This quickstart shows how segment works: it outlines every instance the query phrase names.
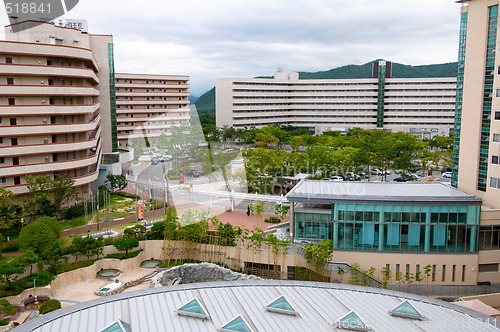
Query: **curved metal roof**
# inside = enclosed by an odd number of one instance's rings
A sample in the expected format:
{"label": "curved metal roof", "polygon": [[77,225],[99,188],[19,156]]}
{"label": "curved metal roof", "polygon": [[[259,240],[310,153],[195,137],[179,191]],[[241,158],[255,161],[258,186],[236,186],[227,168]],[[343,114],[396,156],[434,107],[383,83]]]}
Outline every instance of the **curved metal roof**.
{"label": "curved metal roof", "polygon": [[296,202],[309,202],[324,203],[338,201],[354,200],[359,201],[376,201],[399,202],[409,201],[416,202],[467,202],[477,204],[481,204],[481,199],[445,184],[434,182],[406,182],[402,183],[392,182],[345,182],[323,181],[305,180],[296,185],[286,196],[289,201]]}
{"label": "curved metal roof", "polygon": [[[378,332],[467,331],[500,331],[500,326],[495,319],[477,312],[438,300],[400,292],[341,284],[280,280],[254,280],[250,281],[215,282],[179,285],[124,293],[78,304],[49,313],[17,327],[12,331],[63,332],[85,332],[100,331],[114,322],[120,320],[129,325],[132,332],[175,331],[219,331],[238,316],[247,325],[248,329],[256,332],[279,331],[344,331],[340,326],[339,321],[352,311],[370,330]],[[208,320],[178,314],[177,310],[194,298],[198,299],[209,314]],[[405,300],[426,319],[418,320],[391,315],[391,311]],[[280,296],[284,297],[298,314],[292,315],[266,310],[266,306]]]}

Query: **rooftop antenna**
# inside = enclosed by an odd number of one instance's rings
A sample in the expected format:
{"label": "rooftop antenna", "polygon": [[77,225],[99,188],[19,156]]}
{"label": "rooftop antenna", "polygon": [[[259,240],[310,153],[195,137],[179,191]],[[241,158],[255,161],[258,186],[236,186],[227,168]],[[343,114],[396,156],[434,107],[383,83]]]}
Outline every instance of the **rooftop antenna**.
{"label": "rooftop antenna", "polygon": [[283,72],[284,70],[283,66],[278,66],[276,72]]}

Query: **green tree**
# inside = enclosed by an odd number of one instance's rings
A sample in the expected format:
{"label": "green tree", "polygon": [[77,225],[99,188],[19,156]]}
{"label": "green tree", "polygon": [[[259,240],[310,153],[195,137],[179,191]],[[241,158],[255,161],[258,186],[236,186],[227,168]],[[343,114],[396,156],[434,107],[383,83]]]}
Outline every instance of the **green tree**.
{"label": "green tree", "polygon": [[11,290],[13,287],[12,283],[24,272],[24,268],[22,266],[18,265],[15,263],[5,263],[7,264],[0,265],[0,279],[6,283],[7,285],[7,290]]}
{"label": "green tree", "polygon": [[57,310],[61,308],[61,302],[55,299],[49,299],[42,304],[39,309],[40,314],[46,314],[53,311]]}
{"label": "green tree", "polygon": [[0,299],[0,313],[6,316],[13,316],[17,313],[17,309],[12,306],[6,299]]}
{"label": "green tree", "polygon": [[20,258],[20,262],[22,266],[29,266],[30,268],[30,276],[32,273],[33,264],[36,264],[39,260],[39,258],[37,254],[31,249],[25,251],[24,255]]}
{"label": "green tree", "polygon": [[59,271],[60,264],[63,257],[63,250],[62,250],[60,241],[56,241],[51,242],[48,248],[39,254],[40,261],[48,265],[49,267],[49,271],[54,274],[57,274]]}
{"label": "green tree", "polygon": [[113,246],[118,250],[121,251],[125,251],[126,256],[128,255],[128,251],[139,246],[139,240],[135,238],[130,238],[125,237],[118,239],[113,242]]}
{"label": "green tree", "polygon": [[62,175],[57,174],[52,181],[43,176],[38,176],[34,178],[30,175],[26,176],[27,187],[29,191],[28,195],[24,199],[25,211],[28,216],[34,216],[41,215],[50,216],[59,215],[61,211],[63,202],[76,197],[77,190],[74,186],[75,181],[70,178],[68,174]]}
{"label": "green tree", "polygon": [[260,218],[264,212],[265,206],[265,202],[263,201],[259,201],[261,202],[256,202],[249,204],[250,212],[251,215],[254,215]]}
{"label": "green tree", "polygon": [[24,227],[21,231],[18,239],[20,250],[23,251],[32,250],[35,254],[39,254],[48,248],[52,242],[54,242],[57,238],[50,226],[42,222],[33,222]]}
{"label": "green tree", "polygon": [[323,270],[326,266],[331,260],[333,256],[333,241],[327,239],[321,241],[316,244],[308,243],[305,247],[305,252],[304,257],[309,264],[313,264],[316,269],[318,273]]}
{"label": "green tree", "polygon": [[125,176],[126,175],[120,174],[117,175],[109,174],[105,177],[108,179],[104,182],[110,186],[112,192],[114,192],[117,190],[121,190],[125,189],[128,183]]}
{"label": "green tree", "polygon": [[4,188],[0,188],[0,229],[6,229],[15,223],[20,221],[21,217],[21,208],[19,204],[13,202],[13,198],[16,196],[12,192]]}
{"label": "green tree", "polygon": [[77,260],[79,254],[86,256],[88,262],[90,259],[90,257],[97,255],[99,250],[99,241],[91,236],[89,235],[83,237],[81,236],[76,236],[72,241],[72,245],[74,248]]}
{"label": "green tree", "polygon": [[33,222],[40,222],[45,224],[49,226],[56,238],[58,238],[60,237],[60,233],[62,229],[62,227],[60,223],[55,219],[50,217],[42,217],[37,219]]}

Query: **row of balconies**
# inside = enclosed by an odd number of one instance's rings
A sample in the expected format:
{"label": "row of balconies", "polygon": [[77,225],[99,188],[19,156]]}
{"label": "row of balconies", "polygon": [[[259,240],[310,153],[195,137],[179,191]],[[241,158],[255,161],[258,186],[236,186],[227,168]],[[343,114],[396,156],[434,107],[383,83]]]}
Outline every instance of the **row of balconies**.
{"label": "row of balconies", "polygon": [[115,83],[115,88],[138,88],[143,89],[152,88],[181,89],[189,89],[189,84],[173,84],[169,82],[168,84],[162,84],[154,83],[156,84],[136,83],[126,83],[119,82]]}
{"label": "row of balconies", "polygon": [[96,103],[88,105],[51,105],[47,104],[39,105],[0,105],[0,116],[33,116],[56,115],[83,114],[91,114],[100,108],[100,103]]}
{"label": "row of balconies", "polygon": [[[51,172],[59,172],[67,170],[76,169],[85,167],[89,167],[97,162],[99,157],[99,153],[94,153],[93,155],[82,158],[70,160],[62,161],[57,161],[53,162],[22,165],[9,166],[0,168],[0,177],[4,177],[21,176],[29,174],[35,174]],[[95,151],[100,151],[100,142],[99,145]]]}
{"label": "row of balconies", "polygon": [[3,54],[13,54],[20,55],[52,57],[62,58],[79,59],[89,61],[93,66],[95,70],[98,70],[97,62],[91,50],[78,47],[46,44],[5,41],[1,41],[0,45]]}
{"label": "row of balconies", "polygon": [[96,147],[101,131],[100,126],[95,133],[89,139],[84,141],[68,142],[56,142],[39,144],[23,145],[0,147],[0,155],[5,157],[10,156],[18,156],[39,154],[60,153],[67,152],[84,150],[89,149]]}
{"label": "row of balconies", "polygon": [[47,76],[66,77],[83,78],[91,80],[96,84],[100,83],[93,69],[87,68],[52,66],[33,65],[11,64],[0,64],[0,75],[33,76]]}
{"label": "row of balconies", "polygon": [[91,131],[97,128],[101,119],[100,115],[96,115],[96,116],[91,122],[87,123],[52,124],[25,125],[2,127],[2,136],[20,136],[35,135],[54,134],[63,133],[82,132]]}
{"label": "row of balconies", "polygon": [[184,105],[184,107],[188,105],[189,105],[190,101],[187,99],[183,100],[137,100],[139,101],[133,100],[118,100],[116,101],[117,105]]}
{"label": "row of balconies", "polygon": [[99,96],[99,90],[93,87],[89,86],[74,86],[34,85],[30,86],[22,85],[0,85],[0,95],[7,96]]}
{"label": "row of balconies", "polygon": [[161,100],[157,98],[160,97],[189,97],[190,93],[188,92],[135,92],[121,91],[117,91],[116,94],[117,97],[125,97],[123,96],[132,97],[153,97],[158,100]]}

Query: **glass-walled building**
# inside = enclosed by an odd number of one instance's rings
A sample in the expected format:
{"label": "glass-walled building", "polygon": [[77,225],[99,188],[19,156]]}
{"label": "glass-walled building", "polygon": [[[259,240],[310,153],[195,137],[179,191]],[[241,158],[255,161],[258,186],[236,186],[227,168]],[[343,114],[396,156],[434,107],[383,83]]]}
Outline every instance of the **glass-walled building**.
{"label": "glass-walled building", "polygon": [[336,249],[343,250],[393,252],[462,253],[473,253],[478,251],[478,245],[481,199],[440,183],[348,183],[324,181],[304,181],[294,188],[287,196],[288,200],[293,203],[293,216],[292,225],[294,239],[312,240],[331,239]]}

